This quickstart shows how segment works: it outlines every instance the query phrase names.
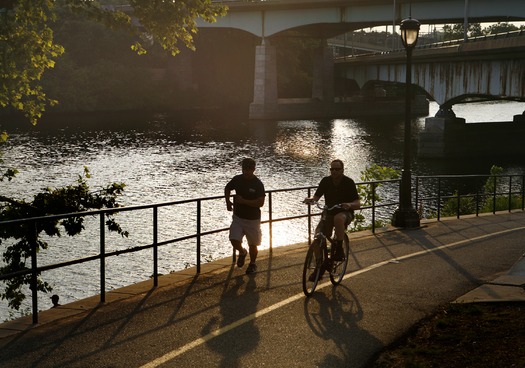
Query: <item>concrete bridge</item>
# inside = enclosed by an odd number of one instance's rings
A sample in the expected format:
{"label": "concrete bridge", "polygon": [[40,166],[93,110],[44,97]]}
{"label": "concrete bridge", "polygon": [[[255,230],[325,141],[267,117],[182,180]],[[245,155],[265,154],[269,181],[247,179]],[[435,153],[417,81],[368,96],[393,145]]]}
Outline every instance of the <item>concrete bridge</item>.
{"label": "concrete bridge", "polygon": [[[413,66],[412,75],[412,82],[426,91],[439,105],[448,109],[468,96],[485,96],[496,99],[505,99],[525,101],[525,31],[517,31],[493,36],[473,38],[466,42],[458,42],[454,43],[444,42],[433,46],[414,49],[412,59]],[[346,79],[355,80],[360,87],[370,81],[402,82],[406,81],[406,56],[404,50],[400,51],[335,59],[337,67],[337,75]]]}
{"label": "concrete bridge", "polygon": [[[337,114],[339,109],[333,109],[334,97],[334,65],[332,52],[326,43],[326,39],[345,32],[378,25],[399,24],[402,19],[412,16],[424,23],[448,23],[525,20],[525,6],[522,0],[502,0],[497,2],[486,0],[471,2],[467,0],[423,0],[416,2],[400,0],[340,1],[322,1],[301,0],[297,1],[227,2],[229,13],[214,24],[199,23],[199,27],[232,28],[248,32],[261,38],[261,45],[256,47],[253,101],[250,106],[250,119],[307,118],[310,110]],[[432,63],[426,68],[414,68],[413,81],[427,90],[441,104],[452,104],[463,96],[471,94],[478,95],[507,96],[519,98],[523,96],[524,65],[522,40],[504,44],[499,41],[480,44],[459,46],[429,51],[418,51],[420,57],[434,58],[439,52],[441,64]],[[291,32],[296,32],[322,40],[314,63],[312,93],[313,103],[299,105],[288,102],[282,103],[278,100],[277,80],[276,51],[272,44],[272,37],[285,36]],[[345,77],[363,83],[367,80],[382,80],[404,82],[404,53],[372,58],[374,66],[347,67]],[[483,60],[476,59],[479,53],[483,54]],[[511,56],[518,49],[519,55]],[[515,50],[508,53],[509,48]]]}

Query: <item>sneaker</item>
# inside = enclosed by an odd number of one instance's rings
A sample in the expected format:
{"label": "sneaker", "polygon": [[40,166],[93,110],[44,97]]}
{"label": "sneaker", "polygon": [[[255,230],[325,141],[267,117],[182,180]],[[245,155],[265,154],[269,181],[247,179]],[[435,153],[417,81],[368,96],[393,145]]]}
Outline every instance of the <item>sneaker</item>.
{"label": "sneaker", "polygon": [[343,261],[344,259],[344,254],[342,245],[337,245],[334,247],[334,251],[332,256],[332,260],[335,261]]}
{"label": "sneaker", "polygon": [[[310,282],[314,282],[316,277],[317,271],[318,270],[314,270],[314,272],[310,275],[308,279]],[[319,275],[319,280],[321,279],[322,275],[323,274]]]}
{"label": "sneaker", "polygon": [[[322,278],[324,273],[327,268],[326,265],[322,264],[318,280],[319,282]],[[317,272],[317,266],[314,270],[314,272],[310,275],[308,279],[310,282],[314,282]]]}
{"label": "sneaker", "polygon": [[247,249],[246,251],[245,249],[244,252],[245,253],[239,254],[237,261],[237,265],[239,268],[244,266],[245,260],[248,253]]}
{"label": "sneaker", "polygon": [[257,267],[256,264],[252,263],[251,262],[247,268],[246,273],[247,274],[251,274],[257,271]]}

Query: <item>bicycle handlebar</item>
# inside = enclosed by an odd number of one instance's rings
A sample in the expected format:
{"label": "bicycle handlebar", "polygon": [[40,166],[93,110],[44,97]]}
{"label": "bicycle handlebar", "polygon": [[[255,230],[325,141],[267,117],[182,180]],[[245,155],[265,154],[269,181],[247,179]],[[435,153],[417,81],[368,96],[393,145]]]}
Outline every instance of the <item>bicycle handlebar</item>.
{"label": "bicycle handlebar", "polygon": [[316,205],[319,209],[324,210],[330,211],[331,210],[338,208],[342,208],[342,206],[341,204],[337,204],[329,208],[325,205],[323,205],[316,201],[311,201],[313,202],[304,202],[305,204],[312,205]]}

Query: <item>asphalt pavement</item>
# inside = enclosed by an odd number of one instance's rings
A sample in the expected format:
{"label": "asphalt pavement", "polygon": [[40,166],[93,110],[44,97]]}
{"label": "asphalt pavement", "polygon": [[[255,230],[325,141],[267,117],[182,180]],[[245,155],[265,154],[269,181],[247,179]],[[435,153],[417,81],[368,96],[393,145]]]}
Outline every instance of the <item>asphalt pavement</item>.
{"label": "asphalt pavement", "polygon": [[259,252],[258,272],[249,276],[233,264],[231,258],[205,264],[199,276],[191,269],[160,277],[158,288],[153,288],[150,280],[107,293],[104,305],[95,297],[40,312],[38,325],[32,325],[30,316],[0,324],[0,367],[239,367],[367,367],[383,349],[407,332],[418,321],[434,313],[447,303],[525,301],[525,211],[423,222],[420,228],[407,230],[384,228],[374,234],[363,232],[351,234],[351,252],[347,274],[341,285],[334,287],[326,276],[312,297],[308,298],[302,293],[301,276],[306,244],[297,244]]}

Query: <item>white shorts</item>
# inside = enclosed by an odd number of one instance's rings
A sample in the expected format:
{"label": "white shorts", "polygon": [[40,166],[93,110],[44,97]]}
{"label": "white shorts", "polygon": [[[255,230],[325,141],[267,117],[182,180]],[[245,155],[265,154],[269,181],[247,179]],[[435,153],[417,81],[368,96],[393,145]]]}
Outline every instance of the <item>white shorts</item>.
{"label": "white shorts", "polygon": [[238,241],[242,242],[245,235],[249,246],[257,246],[261,244],[262,237],[261,230],[261,223],[260,219],[254,220],[243,219],[233,214],[229,235],[229,239]]}

